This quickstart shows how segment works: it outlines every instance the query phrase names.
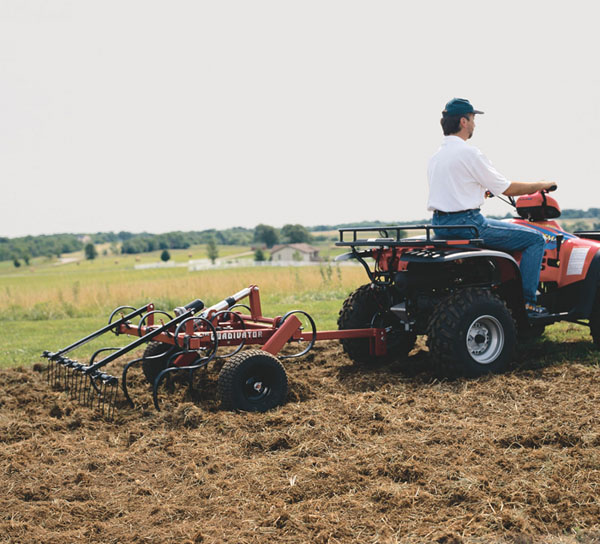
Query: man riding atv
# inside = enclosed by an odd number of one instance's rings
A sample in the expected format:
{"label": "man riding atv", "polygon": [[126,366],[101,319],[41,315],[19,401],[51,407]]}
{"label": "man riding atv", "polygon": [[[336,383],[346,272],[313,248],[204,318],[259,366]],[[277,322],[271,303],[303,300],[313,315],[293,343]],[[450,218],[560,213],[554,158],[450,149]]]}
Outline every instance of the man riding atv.
{"label": "man riding atv", "polygon": [[[503,194],[509,197],[530,194],[542,190],[552,190],[556,188],[556,182],[511,182],[499,173],[481,151],[466,142],[472,137],[475,126],[475,115],[484,113],[475,109],[467,99],[454,98],[446,104],[441,121],[444,137],[440,148],[430,159],[428,167],[429,194],[428,209],[433,212],[432,225],[437,226],[474,226],[486,247],[499,250],[521,252],[520,268],[526,309],[530,316],[544,315],[548,311],[537,303],[536,294],[545,246],[544,237],[540,232],[512,223],[485,218],[479,211],[486,197]],[[448,239],[462,239],[466,230],[447,228],[435,230],[437,236]]]}

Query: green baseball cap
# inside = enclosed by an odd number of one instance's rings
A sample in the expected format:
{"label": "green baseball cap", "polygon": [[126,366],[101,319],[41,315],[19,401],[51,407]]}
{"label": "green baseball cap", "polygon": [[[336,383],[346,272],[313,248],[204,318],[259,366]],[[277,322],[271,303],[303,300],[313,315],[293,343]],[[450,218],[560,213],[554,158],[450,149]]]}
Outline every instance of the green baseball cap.
{"label": "green baseball cap", "polygon": [[474,109],[469,100],[461,98],[453,98],[447,103],[443,112],[442,112],[444,116],[449,116],[462,115],[471,113],[476,114],[481,114],[485,113]]}

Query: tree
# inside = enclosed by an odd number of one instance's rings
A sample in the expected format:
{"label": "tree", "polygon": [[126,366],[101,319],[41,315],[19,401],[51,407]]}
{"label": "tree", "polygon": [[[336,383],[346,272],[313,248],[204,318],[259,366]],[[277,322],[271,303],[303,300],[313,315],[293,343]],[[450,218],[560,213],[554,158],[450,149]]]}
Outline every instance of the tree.
{"label": "tree", "polygon": [[307,229],[303,226],[299,224],[285,224],[281,230],[281,233],[285,240],[290,243],[305,243],[310,242],[311,236]]}
{"label": "tree", "polygon": [[17,257],[14,257],[13,259],[13,263],[16,268],[20,267],[21,265],[21,264]]}
{"label": "tree", "polygon": [[86,243],[84,250],[86,259],[91,260],[95,259],[98,254],[95,245],[92,243],[88,243],[87,245]]}
{"label": "tree", "polygon": [[264,253],[262,249],[259,248],[255,250],[254,256],[254,260],[258,262],[261,262],[266,260],[265,254]]}
{"label": "tree", "polygon": [[213,265],[214,265],[219,254],[218,248],[216,243],[214,237],[211,237],[208,242],[207,245],[207,250],[206,248],[208,258],[210,259]]}
{"label": "tree", "polygon": [[171,259],[169,251],[166,249],[165,248],[162,252],[160,257],[163,262],[167,262]]}
{"label": "tree", "polygon": [[274,227],[264,224],[260,224],[255,227],[254,236],[254,240],[258,242],[263,242],[269,248],[273,247],[279,240],[279,236],[277,231]]}

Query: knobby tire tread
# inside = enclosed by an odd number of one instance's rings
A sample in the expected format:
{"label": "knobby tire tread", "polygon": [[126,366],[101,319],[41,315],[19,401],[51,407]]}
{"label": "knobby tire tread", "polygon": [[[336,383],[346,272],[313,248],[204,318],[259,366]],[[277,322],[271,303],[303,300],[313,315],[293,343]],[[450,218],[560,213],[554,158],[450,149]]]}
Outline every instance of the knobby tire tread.
{"label": "knobby tire tread", "polygon": [[[384,313],[390,309],[378,299],[379,295],[383,297],[384,293],[373,288],[371,283],[361,286],[348,296],[339,312],[337,324],[339,330],[365,328],[370,326],[370,321],[377,312]],[[344,339],[340,341],[344,351],[354,363],[363,364],[371,364],[404,358],[414,345],[417,336],[412,333],[406,333],[406,337],[401,346],[397,346],[395,350],[390,350],[388,345],[388,355],[377,357],[369,353],[369,340],[364,338],[356,339]]]}
{"label": "knobby tire tread", "polygon": [[[457,323],[474,306],[481,303],[499,303],[510,317],[512,324],[516,332],[516,324],[504,300],[492,294],[489,290],[481,288],[466,288],[454,292],[437,305],[432,314],[427,329],[427,345],[432,357],[443,366],[465,366],[464,362],[455,359],[454,346],[456,341]],[[509,347],[511,357],[515,346]]]}
{"label": "knobby tire tread", "polygon": [[[271,359],[280,368],[285,376],[285,369],[279,360],[271,354],[262,350],[256,349],[251,349],[243,351],[232,356],[226,361],[221,370],[218,377],[217,390],[223,408],[227,410],[234,410],[239,409],[235,404],[236,382],[238,378],[238,369],[241,364],[252,356],[263,356]],[[288,384],[286,375],[285,382],[284,391],[282,402],[285,400]]]}

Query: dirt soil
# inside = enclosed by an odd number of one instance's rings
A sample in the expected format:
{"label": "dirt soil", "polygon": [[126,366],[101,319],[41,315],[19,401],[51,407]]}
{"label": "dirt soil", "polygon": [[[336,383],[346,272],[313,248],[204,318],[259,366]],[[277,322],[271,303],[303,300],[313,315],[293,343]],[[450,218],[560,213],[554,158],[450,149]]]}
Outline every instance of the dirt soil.
{"label": "dirt soil", "polygon": [[156,412],[150,403],[149,390],[137,369],[131,395],[141,402],[134,410],[121,402],[116,419],[109,421],[48,387],[41,366],[0,371],[0,542],[39,543],[101,542],[106,543],[381,543],[600,542],[600,368],[586,364],[536,364],[536,351],[522,352],[515,368],[502,375],[473,380],[449,376],[441,378],[425,350],[415,352],[406,363],[364,368],[353,366],[335,342],[318,345],[306,358],[286,363],[291,385],[287,405],[265,414],[234,413],[221,410],[215,394],[218,363],[197,377],[197,392],[192,397],[183,384],[162,395],[164,411]]}

